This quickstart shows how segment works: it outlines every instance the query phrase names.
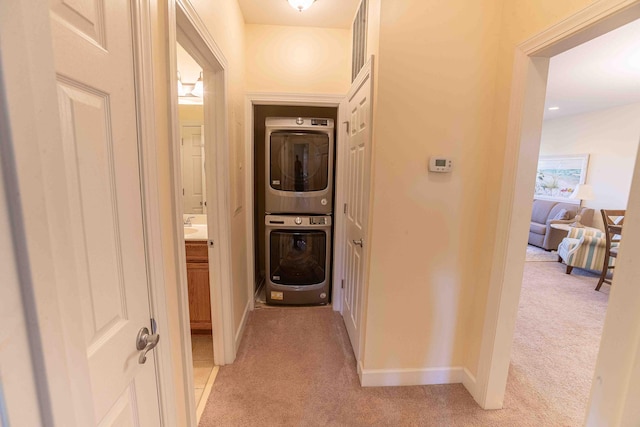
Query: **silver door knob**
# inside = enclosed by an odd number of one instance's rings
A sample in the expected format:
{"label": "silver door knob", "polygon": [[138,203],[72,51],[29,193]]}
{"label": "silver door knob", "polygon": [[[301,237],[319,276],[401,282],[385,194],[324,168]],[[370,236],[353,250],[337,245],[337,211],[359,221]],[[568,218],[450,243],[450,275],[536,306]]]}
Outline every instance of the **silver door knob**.
{"label": "silver door knob", "polygon": [[156,347],[159,341],[159,334],[150,334],[148,327],[143,327],[138,333],[136,340],[136,348],[141,351],[140,355],[138,360],[139,364],[143,364],[147,361],[146,355],[149,351]]}
{"label": "silver door knob", "polygon": [[353,244],[360,246],[362,249],[363,245],[363,240],[361,239],[357,240],[352,240]]}

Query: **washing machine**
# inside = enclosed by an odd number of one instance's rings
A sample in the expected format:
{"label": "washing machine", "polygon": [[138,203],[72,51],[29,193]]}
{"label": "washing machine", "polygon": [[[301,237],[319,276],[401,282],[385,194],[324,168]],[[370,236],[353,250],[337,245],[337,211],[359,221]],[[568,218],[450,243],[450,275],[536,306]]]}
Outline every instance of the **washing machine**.
{"label": "washing machine", "polygon": [[327,304],[329,300],[331,269],[331,241],[332,219],[330,215],[265,215],[266,237],[266,300],[268,304],[287,305]]}

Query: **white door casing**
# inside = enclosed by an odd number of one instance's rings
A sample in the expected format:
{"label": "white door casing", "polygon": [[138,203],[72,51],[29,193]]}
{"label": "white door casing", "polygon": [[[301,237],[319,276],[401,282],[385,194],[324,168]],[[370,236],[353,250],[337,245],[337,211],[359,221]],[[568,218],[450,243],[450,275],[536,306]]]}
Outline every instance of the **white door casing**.
{"label": "white door casing", "polygon": [[75,383],[73,392],[79,402],[91,395],[93,424],[104,426],[135,425],[151,426],[160,425],[160,418],[153,350],[149,353],[145,364],[139,364],[135,340],[140,327],[151,327],[140,180],[136,99],[134,75],[131,5],[127,0],[101,1],[87,0],[80,2],[51,1],[52,32],[64,160],[60,166],[65,171],[74,250],[72,254],[76,267],[76,286],[70,293],[60,295],[70,362],[77,375],[89,381]]}
{"label": "white door casing", "polygon": [[201,214],[206,213],[204,207],[206,198],[204,164],[205,160],[204,151],[203,126],[199,125],[181,125],[182,160],[183,207],[185,213],[194,213]]}
{"label": "white door casing", "polygon": [[366,263],[368,239],[368,220],[370,192],[372,132],[371,128],[372,114],[372,92],[371,59],[354,82],[347,98],[347,109],[348,119],[346,151],[346,193],[344,257],[344,283],[342,313],[357,362],[361,359],[360,354],[362,339],[363,314],[367,276],[366,271]]}

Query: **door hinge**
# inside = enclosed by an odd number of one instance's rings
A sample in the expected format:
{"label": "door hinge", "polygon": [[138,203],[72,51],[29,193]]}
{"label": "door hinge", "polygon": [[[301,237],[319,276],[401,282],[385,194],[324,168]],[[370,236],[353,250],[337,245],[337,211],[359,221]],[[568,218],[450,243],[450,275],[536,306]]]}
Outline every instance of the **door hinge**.
{"label": "door hinge", "polygon": [[181,145],[184,145],[184,138],[181,138]]}
{"label": "door hinge", "polygon": [[183,187],[182,192],[183,197],[185,195],[185,191]]}
{"label": "door hinge", "polygon": [[212,248],[214,247],[214,241],[215,240],[211,239],[209,240],[208,241],[208,246]]}
{"label": "door hinge", "polygon": [[350,126],[350,122],[349,121],[346,121],[342,123],[346,126],[346,132],[349,133]]}
{"label": "door hinge", "polygon": [[343,211],[345,215],[346,214],[348,209],[347,204],[348,203],[344,203]]}
{"label": "door hinge", "polygon": [[341,284],[341,288],[344,289],[344,279],[342,279]]}

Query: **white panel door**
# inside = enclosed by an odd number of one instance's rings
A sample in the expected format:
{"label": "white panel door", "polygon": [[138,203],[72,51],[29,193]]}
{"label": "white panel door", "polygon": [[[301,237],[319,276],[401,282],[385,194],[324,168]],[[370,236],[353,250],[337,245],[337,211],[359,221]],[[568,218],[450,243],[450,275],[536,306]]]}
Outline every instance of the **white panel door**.
{"label": "white panel door", "polygon": [[370,62],[355,80],[347,100],[348,104],[347,110],[349,117],[346,168],[346,195],[347,205],[345,215],[346,230],[343,301],[342,313],[356,359],[360,360],[361,331],[365,281],[365,248],[367,244],[367,233],[371,161],[371,96],[372,92]]}
{"label": "white panel door", "polygon": [[197,125],[183,125],[181,128],[182,152],[182,173],[183,195],[183,205],[184,213],[194,213],[201,214],[206,213],[205,206],[205,182],[204,163],[205,159],[204,154],[203,126]]}
{"label": "white panel door", "polygon": [[[82,399],[93,406],[84,413],[94,419],[82,425],[119,426],[160,426],[160,420],[153,350],[144,364],[139,363],[140,351],[136,349],[136,337],[141,327],[150,327],[150,315],[140,181],[139,158],[132,38],[132,16],[130,0],[51,0],[52,32],[64,157],[64,167],[73,229],[74,257],[77,270],[77,287],[72,295],[61,295],[68,355],[77,380],[74,385],[75,400]],[[79,301],[79,306],[70,309],[71,301]]]}

